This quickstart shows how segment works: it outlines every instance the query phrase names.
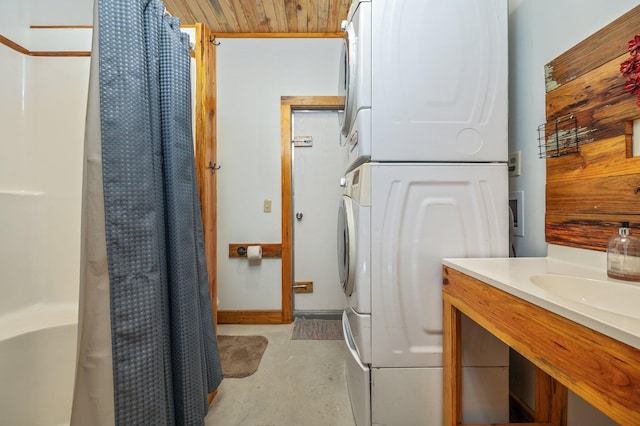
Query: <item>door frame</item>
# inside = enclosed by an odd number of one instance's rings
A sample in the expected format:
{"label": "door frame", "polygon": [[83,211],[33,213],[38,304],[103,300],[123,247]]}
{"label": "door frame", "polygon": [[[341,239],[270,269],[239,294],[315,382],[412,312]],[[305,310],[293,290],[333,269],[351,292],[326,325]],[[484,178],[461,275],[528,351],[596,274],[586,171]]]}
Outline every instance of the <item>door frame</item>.
{"label": "door frame", "polygon": [[344,108],[344,97],[334,96],[281,96],[281,103],[281,215],[282,223],[281,230],[282,252],[282,293],[281,320],[284,325],[292,322],[293,251],[292,172],[292,135],[291,120],[292,112],[296,110],[338,110]]}
{"label": "door frame", "polygon": [[217,252],[217,222],[216,165],[216,108],[216,49],[215,44],[211,42],[213,34],[206,24],[199,23],[195,25],[195,53],[196,67],[195,104],[195,156],[196,172],[203,225],[204,243],[213,318],[215,327],[217,324]]}

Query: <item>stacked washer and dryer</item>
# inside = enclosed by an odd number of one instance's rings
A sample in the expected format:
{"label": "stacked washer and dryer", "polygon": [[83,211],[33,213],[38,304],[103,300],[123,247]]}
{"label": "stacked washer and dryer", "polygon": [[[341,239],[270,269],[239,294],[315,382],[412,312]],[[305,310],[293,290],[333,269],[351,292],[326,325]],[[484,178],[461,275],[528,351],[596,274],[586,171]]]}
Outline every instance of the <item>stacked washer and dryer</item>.
{"label": "stacked washer and dryer", "polygon": [[[342,133],[349,160],[338,220],[338,256],[340,277],[348,303],[342,318],[347,352],[347,380],[354,417],[358,425],[442,425],[442,333],[441,262],[446,257],[508,257],[507,86],[507,0],[353,0],[344,28],[345,34],[340,79],[345,98]],[[466,423],[508,423],[508,348],[471,321],[463,317],[463,418]]]}

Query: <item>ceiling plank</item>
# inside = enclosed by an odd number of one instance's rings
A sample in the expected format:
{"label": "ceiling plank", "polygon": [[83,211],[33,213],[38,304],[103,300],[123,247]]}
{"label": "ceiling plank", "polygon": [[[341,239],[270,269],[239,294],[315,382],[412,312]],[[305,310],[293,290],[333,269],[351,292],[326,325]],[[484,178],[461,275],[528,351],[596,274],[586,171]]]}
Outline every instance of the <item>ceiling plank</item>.
{"label": "ceiling plank", "polygon": [[276,14],[275,8],[272,0],[261,0],[262,6],[262,13],[264,13],[264,18],[266,22],[269,32],[281,32]]}
{"label": "ceiling plank", "polygon": [[296,10],[297,30],[300,32],[310,32],[308,28],[308,19],[307,21],[308,13],[308,0],[298,0]]}
{"label": "ceiling plank", "polygon": [[250,27],[255,32],[269,32],[268,20],[264,13],[264,9],[262,5],[262,0],[240,0],[241,5]]}
{"label": "ceiling plank", "polygon": [[181,25],[193,25],[195,21],[195,17],[190,9],[186,5],[186,3],[179,1],[174,1],[172,2],[166,2],[166,9],[171,15],[180,17]]}
{"label": "ceiling plank", "polygon": [[242,2],[241,0],[230,0],[234,13],[234,15],[237,21],[239,28],[240,32],[252,32],[252,27],[251,27],[243,9]]}
{"label": "ceiling plank", "polygon": [[329,26],[336,29],[336,31],[340,31],[341,27],[341,21],[346,19],[347,13],[348,8],[351,0],[335,0],[330,3],[329,22]]}
{"label": "ceiling plank", "polygon": [[343,38],[343,32],[315,32],[311,33],[293,32],[277,33],[273,32],[263,33],[255,33],[229,32],[231,33],[216,32],[215,34],[216,38]]}
{"label": "ceiling plank", "polygon": [[307,32],[316,32],[319,30],[318,23],[318,0],[308,0],[307,26]]}
{"label": "ceiling plank", "polygon": [[171,14],[180,18],[182,25],[192,25],[196,23],[206,23],[214,33],[289,33],[293,34],[330,33],[333,38],[335,32],[340,32],[340,22],[346,18],[347,10],[351,0],[165,0],[167,9]]}
{"label": "ceiling plank", "polygon": [[194,20],[193,24],[198,23],[206,23],[209,28],[212,26],[219,27],[221,24],[215,12],[213,5],[208,1],[204,2],[199,0],[186,0],[187,5],[192,12],[193,16],[198,19]]}
{"label": "ceiling plank", "polygon": [[289,32],[288,22],[287,17],[286,11],[285,2],[281,0],[269,0],[274,2],[275,16],[278,24],[277,28],[278,28],[277,32]]}
{"label": "ceiling plank", "polygon": [[298,27],[298,23],[296,14],[298,5],[296,0],[285,0],[285,6],[287,21],[289,32],[299,32]]}
{"label": "ceiling plank", "polygon": [[329,20],[329,12],[330,2],[324,1],[317,1],[317,27],[323,31],[335,31],[336,29],[330,27]]}
{"label": "ceiling plank", "polygon": [[232,0],[211,0],[214,1],[218,1],[221,7],[224,12],[224,16],[227,18],[227,22],[231,32],[240,32],[241,30],[238,18],[233,5]]}

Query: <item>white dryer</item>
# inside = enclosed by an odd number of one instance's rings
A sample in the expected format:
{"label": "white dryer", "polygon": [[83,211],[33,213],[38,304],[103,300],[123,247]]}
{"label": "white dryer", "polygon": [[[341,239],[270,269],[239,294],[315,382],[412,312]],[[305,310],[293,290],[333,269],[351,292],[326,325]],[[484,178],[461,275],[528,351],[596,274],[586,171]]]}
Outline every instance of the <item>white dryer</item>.
{"label": "white dryer", "polygon": [[[506,161],[508,94],[507,19],[509,6],[505,0],[353,0],[345,25],[345,45],[341,62],[341,84],[345,99],[343,134],[347,141],[351,169],[366,161],[421,161],[467,162]],[[361,137],[362,128],[371,134],[371,138]]]}
{"label": "white dryer", "polygon": [[[358,425],[385,424],[409,424],[442,425],[442,329],[441,266],[443,257],[495,257],[507,255],[508,235],[507,164],[491,163],[486,164],[366,163],[347,174],[346,185],[338,219],[338,244],[339,260],[348,306],[343,316],[343,326],[347,351],[347,379],[354,416]],[[463,356],[464,374],[464,421],[468,423],[505,423],[508,419],[508,348],[469,320],[464,319],[463,345],[468,349]]]}
{"label": "white dryer", "polygon": [[341,124],[343,137],[348,136],[358,113],[362,108],[371,108],[371,0],[355,0],[349,10],[347,20],[342,23],[344,33],[340,65],[339,88],[339,95],[344,97],[345,101],[344,111]]}

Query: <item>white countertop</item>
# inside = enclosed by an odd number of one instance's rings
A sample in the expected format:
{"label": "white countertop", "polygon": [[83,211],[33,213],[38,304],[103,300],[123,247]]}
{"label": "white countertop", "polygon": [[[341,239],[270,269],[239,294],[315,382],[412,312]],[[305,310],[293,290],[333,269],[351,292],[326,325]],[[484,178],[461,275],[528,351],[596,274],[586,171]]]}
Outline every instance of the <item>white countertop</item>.
{"label": "white countertop", "polygon": [[[606,272],[606,253],[555,246],[549,246],[549,256],[534,258],[483,258],[443,259],[443,264],[456,269],[468,275],[519,298],[636,348],[640,350],[640,319],[598,309],[555,295],[537,286],[530,281],[530,276],[549,273],[575,276],[608,281],[640,287],[640,284],[608,279]],[[640,312],[640,300],[638,300],[638,309]]]}

